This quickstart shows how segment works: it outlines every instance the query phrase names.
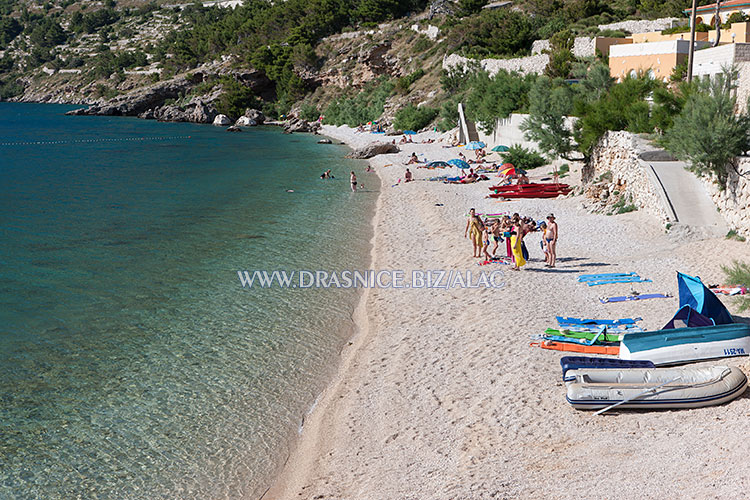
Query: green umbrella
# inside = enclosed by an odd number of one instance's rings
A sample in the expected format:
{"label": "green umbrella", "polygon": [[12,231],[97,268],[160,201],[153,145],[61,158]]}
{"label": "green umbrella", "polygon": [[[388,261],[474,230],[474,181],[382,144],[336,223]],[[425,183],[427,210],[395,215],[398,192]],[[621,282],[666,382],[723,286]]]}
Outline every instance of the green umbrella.
{"label": "green umbrella", "polygon": [[503,145],[499,145],[492,148],[492,151],[499,152],[508,152],[509,150],[509,148],[507,146]]}

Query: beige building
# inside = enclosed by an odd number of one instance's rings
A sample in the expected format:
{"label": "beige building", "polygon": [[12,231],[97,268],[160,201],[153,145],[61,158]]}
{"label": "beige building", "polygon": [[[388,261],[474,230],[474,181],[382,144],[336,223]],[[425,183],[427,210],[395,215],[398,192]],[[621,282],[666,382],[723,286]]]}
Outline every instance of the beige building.
{"label": "beige building", "polygon": [[[750,16],[750,1],[746,0],[732,0],[721,2],[719,16],[720,20],[720,24],[725,23],[732,14],[736,12],[743,13]],[[716,3],[699,6],[696,9],[696,20],[697,24],[703,23],[712,26],[716,26]],[[687,16],[691,16],[692,9],[690,8],[683,11]]]}
{"label": "beige building", "polygon": [[[640,72],[647,74],[653,78],[667,81],[671,75],[674,68],[687,60],[690,44],[689,40],[669,40],[655,42],[612,45],[609,51],[609,62],[610,74],[620,81],[630,74],[634,76]],[[695,46],[699,49],[709,45],[708,42],[697,41]]]}

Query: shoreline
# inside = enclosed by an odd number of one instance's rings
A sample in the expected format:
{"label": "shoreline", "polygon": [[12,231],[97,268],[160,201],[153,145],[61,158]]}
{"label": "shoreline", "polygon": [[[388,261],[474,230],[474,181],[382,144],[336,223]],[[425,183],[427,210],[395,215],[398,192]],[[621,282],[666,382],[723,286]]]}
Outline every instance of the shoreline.
{"label": "shoreline", "polygon": [[[531,262],[521,273],[505,272],[506,287],[499,290],[464,289],[432,290],[366,289],[355,312],[357,331],[343,351],[336,373],[310,413],[286,464],[262,499],[479,498],[579,498],[583,490],[593,498],[691,498],[709,496],[740,497],[750,478],[730,476],[726,471],[750,452],[750,444],[732,438],[742,432],[745,416],[750,414],[750,398],[746,395],[723,406],[667,412],[623,412],[601,417],[568,408],[559,374],[559,352],[529,347],[529,337],[554,323],[554,314],[593,317],[643,317],[643,329],[659,329],[678,307],[676,298],[637,303],[599,304],[598,296],[627,294],[628,288],[616,285],[581,289],[573,278],[579,272],[636,271],[654,281],[636,286],[639,292],[676,292],[675,270],[700,275],[707,282],[721,282],[720,265],[733,259],[750,260],[750,248],[741,243],[720,238],[705,240],[674,240],[660,228],[658,219],[641,211],[611,217],[589,213],[581,207],[581,197],[546,200],[522,200],[502,203],[484,198],[491,181],[462,186],[423,181],[441,172],[413,168],[416,181],[408,184],[396,182],[403,176],[405,158],[413,151],[432,160],[449,159],[459,151],[436,144],[403,145],[399,154],[376,156],[368,161],[382,181],[373,221],[372,269],[432,269],[483,270],[468,256],[471,249],[462,232],[469,206],[481,212],[516,211],[538,217],[553,211],[561,224],[560,263],[556,270],[543,269],[535,236],[530,242]],[[326,126],[320,133],[355,148],[381,138]],[[750,374],[750,360],[744,356],[707,363],[738,366]],[[604,467],[610,474],[579,474]],[[531,177],[544,177],[547,167],[543,167]]]}

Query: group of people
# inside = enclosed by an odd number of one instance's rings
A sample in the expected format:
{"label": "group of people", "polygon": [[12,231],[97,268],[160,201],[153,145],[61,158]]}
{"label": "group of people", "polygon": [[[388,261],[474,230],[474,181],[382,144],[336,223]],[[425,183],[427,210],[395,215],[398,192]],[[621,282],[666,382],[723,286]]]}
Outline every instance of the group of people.
{"label": "group of people", "polygon": [[[497,251],[500,243],[505,241],[506,245],[507,257],[513,260],[513,270],[520,270],[527,262],[529,255],[524,240],[527,235],[537,231],[542,233],[542,248],[545,254],[545,267],[556,267],[556,245],[558,237],[558,227],[554,214],[548,214],[546,222],[541,220],[539,224],[530,217],[521,217],[517,212],[510,216],[505,216],[491,220],[487,219],[483,220],[472,207],[469,212],[469,217],[465,230],[465,237],[471,238],[473,249],[473,258],[480,258],[485,257],[488,261],[497,258]],[[493,249],[489,249],[492,243],[494,243]]]}
{"label": "group of people", "polygon": [[[356,175],[354,171],[350,171],[350,183],[352,191],[356,192],[358,188],[358,183]],[[328,169],[320,175],[320,179],[333,179],[335,178],[332,173],[331,169]],[[359,189],[364,189],[364,184],[359,185]],[[373,171],[368,165],[366,171]]]}

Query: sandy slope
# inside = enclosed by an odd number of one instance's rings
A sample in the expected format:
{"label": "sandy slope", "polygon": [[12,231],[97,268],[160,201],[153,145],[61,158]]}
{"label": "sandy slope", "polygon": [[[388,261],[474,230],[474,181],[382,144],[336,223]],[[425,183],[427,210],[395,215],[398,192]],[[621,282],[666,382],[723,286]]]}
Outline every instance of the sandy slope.
{"label": "sandy slope", "polygon": [[[406,158],[415,150],[431,160],[452,158],[457,150],[434,145],[403,145],[401,153],[371,159],[383,183],[376,216],[372,269],[435,269],[480,271],[502,269],[506,285],[500,289],[371,289],[356,314],[361,329],[344,352],[340,372],[307,419],[297,449],[277,483],[263,498],[412,499],[503,498],[744,498],[750,485],[750,442],[745,438],[750,415],[750,398],[746,395],[721,407],[676,411],[615,413],[600,417],[571,409],[565,401],[558,360],[562,353],[529,347],[530,335],[555,324],[555,314],[594,317],[643,317],[644,328],[661,328],[677,308],[677,298],[601,305],[598,296],[628,294],[630,284],[589,287],[576,283],[575,276],[582,272],[636,271],[654,282],[634,286],[639,291],[676,292],[675,270],[701,275],[705,282],[723,282],[719,266],[733,259],[750,260],[750,245],[722,239],[703,241],[673,241],[649,214],[634,213],[611,217],[589,214],[580,208],[582,199],[530,200],[503,203],[484,198],[490,182],[459,186],[421,180],[442,172],[413,169],[417,182],[393,185],[404,173]],[[541,219],[552,210],[560,224],[559,263],[557,270],[544,269],[537,234],[527,237],[532,259],[526,270],[515,273],[500,265],[478,267],[471,257],[471,243],[463,237],[466,211],[472,206],[483,212],[515,211]],[[374,136],[329,127],[325,133],[355,146],[371,141]],[[721,363],[740,366],[750,374],[749,358],[729,358]]]}

